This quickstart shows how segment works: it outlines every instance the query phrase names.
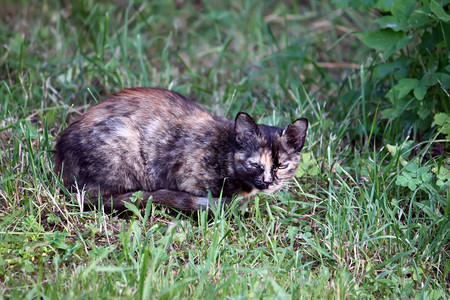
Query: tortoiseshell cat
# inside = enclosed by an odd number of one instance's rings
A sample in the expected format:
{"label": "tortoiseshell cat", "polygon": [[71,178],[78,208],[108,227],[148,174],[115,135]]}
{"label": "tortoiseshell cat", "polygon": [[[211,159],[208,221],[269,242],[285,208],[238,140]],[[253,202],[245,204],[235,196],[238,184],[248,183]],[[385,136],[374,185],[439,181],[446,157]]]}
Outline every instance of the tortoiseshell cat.
{"label": "tortoiseshell cat", "polygon": [[208,205],[208,190],[216,201],[221,196],[228,202],[233,195],[248,198],[258,192],[273,192],[294,176],[298,165],[307,130],[308,122],[305,118],[298,119],[284,129],[263,125],[257,125],[248,114],[241,112],[237,114],[235,121],[213,116],[194,102],[174,92],[155,88],[133,88],[123,90],[110,96],[107,100],[93,107],[70,124],[55,145],[55,170],[62,173],[63,181],[69,189],[77,185],[87,191],[92,205],[98,205],[98,195],[102,197],[105,210],[123,211],[132,194],[137,191],[143,191],[143,205],[151,195],[154,202],[182,210],[196,210]]}

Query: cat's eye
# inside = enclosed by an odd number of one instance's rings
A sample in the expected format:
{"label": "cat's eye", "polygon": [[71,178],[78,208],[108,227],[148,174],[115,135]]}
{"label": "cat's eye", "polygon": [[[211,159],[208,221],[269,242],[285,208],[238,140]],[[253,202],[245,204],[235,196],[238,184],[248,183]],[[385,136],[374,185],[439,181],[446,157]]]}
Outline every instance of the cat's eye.
{"label": "cat's eye", "polygon": [[279,164],[278,169],[286,169],[288,166],[288,164],[283,164],[285,165],[280,165]]}
{"label": "cat's eye", "polygon": [[256,168],[260,168],[260,165],[257,163],[250,163],[251,166]]}

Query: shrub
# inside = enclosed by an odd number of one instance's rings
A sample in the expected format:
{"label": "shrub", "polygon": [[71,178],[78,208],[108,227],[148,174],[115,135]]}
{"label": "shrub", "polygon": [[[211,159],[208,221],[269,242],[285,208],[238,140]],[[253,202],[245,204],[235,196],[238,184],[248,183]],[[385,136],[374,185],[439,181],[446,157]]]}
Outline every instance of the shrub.
{"label": "shrub", "polygon": [[372,73],[377,90],[381,90],[385,101],[382,106],[382,118],[388,120],[387,124],[391,126],[390,130],[396,136],[409,134],[412,128],[415,138],[419,134],[428,136],[436,126],[445,134],[448,129],[448,123],[441,124],[443,118],[449,121],[450,58],[448,50],[450,43],[450,15],[447,13],[450,1],[446,0],[441,1],[433,0],[429,1],[403,0],[364,1],[354,0],[333,0],[339,7],[349,7],[366,10],[371,10],[378,18],[374,21],[380,28],[370,32],[361,32],[359,38],[367,46],[377,51],[373,62]]}

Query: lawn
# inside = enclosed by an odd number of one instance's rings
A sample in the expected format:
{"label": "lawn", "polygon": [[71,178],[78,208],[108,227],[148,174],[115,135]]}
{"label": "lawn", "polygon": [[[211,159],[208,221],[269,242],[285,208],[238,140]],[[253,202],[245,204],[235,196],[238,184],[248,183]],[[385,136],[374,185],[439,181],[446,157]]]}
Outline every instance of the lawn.
{"label": "lawn", "polygon": [[[88,298],[237,299],[368,298],[372,297],[446,299],[450,296],[450,221],[450,182],[449,133],[447,80],[449,75],[448,46],[436,43],[437,51],[427,51],[438,57],[432,65],[412,54],[413,46],[403,53],[398,45],[384,61],[394,58],[392,68],[380,68],[381,49],[369,47],[374,36],[360,34],[378,29],[373,20],[383,14],[378,9],[341,8],[332,3],[346,1],[129,1],[7,1],[0,3],[0,298],[33,298],[56,299]],[[193,98],[214,114],[233,118],[240,111],[246,111],[261,123],[283,127],[299,117],[308,117],[310,125],[297,176],[290,184],[274,195],[257,195],[247,206],[239,208],[236,199],[230,207],[210,217],[205,212],[185,213],[154,205],[126,218],[106,214],[101,211],[79,212],[77,194],[69,193],[53,169],[52,154],[54,142],[72,120],[112,92],[135,86],[152,86],[170,89]],[[419,70],[437,72],[435,85],[420,85],[415,81],[401,81],[406,66],[413,66]],[[431,14],[445,20],[446,14],[431,4]],[[445,33],[449,25],[436,21],[436,28]],[[420,98],[428,100],[417,106],[410,104]],[[398,81],[402,84],[398,90],[390,90]],[[393,96],[409,98],[404,103]],[[408,84],[413,88],[399,90]]]}

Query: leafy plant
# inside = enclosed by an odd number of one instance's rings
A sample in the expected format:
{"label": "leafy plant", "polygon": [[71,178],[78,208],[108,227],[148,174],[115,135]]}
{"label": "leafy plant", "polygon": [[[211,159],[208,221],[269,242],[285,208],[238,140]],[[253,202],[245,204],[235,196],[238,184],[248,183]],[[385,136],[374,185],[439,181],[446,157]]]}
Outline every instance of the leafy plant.
{"label": "leafy plant", "polygon": [[406,141],[400,145],[387,145],[386,147],[392,158],[398,160],[399,166],[402,168],[398,174],[395,184],[398,186],[408,187],[412,191],[419,189],[426,191],[432,194],[436,194],[436,191],[441,189],[443,190],[450,185],[450,174],[449,165],[450,159],[447,158],[440,162],[432,160],[423,165],[421,163],[418,157],[414,158],[410,160],[409,157],[413,148],[413,141]]}
{"label": "leafy plant", "polygon": [[432,168],[432,172],[436,174],[436,185],[440,187],[441,188],[449,187],[450,185],[450,159],[447,159],[445,164],[440,166],[436,166]]}
{"label": "leafy plant", "polygon": [[415,162],[411,162],[406,166],[404,171],[398,176],[396,183],[397,185],[406,186],[413,191],[419,186],[431,182],[432,175],[429,167],[425,166],[421,167]]}
{"label": "leafy plant", "polygon": [[373,72],[374,77],[378,80],[381,90],[388,90],[383,96],[389,100],[382,111],[382,118],[387,119],[397,131],[404,132],[413,128],[415,133],[429,133],[433,122],[433,117],[441,113],[449,113],[450,66],[450,58],[448,51],[450,44],[450,15],[446,12],[445,8],[450,2],[449,0],[423,0],[359,1],[355,0],[345,1],[336,0],[335,3],[343,7],[347,5],[361,9],[370,9],[379,16],[374,22],[380,26],[377,30],[360,34],[360,40],[366,45],[378,51],[379,55],[375,57]]}
{"label": "leafy plant", "polygon": [[313,157],[311,152],[304,152],[306,153],[302,153],[302,158],[299,164],[299,166],[296,172],[296,177],[301,177],[307,174],[307,175],[314,176],[318,175],[320,171],[320,168],[315,158]]}

